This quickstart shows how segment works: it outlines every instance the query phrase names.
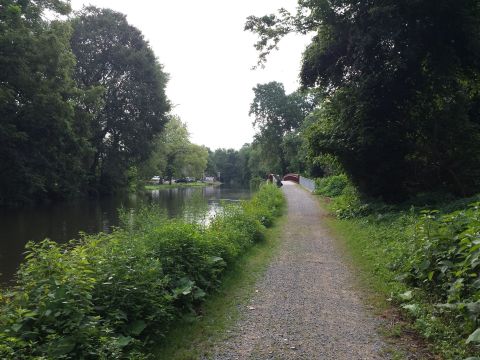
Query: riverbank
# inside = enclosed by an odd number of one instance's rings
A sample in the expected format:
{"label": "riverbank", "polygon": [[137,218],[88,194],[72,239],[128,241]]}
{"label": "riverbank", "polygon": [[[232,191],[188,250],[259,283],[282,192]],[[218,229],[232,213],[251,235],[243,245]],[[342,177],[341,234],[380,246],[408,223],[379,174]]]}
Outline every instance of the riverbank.
{"label": "riverbank", "polygon": [[38,242],[46,238],[50,239],[58,243],[65,243],[72,239],[79,238],[79,232],[84,232],[88,234],[95,234],[99,232],[110,232],[112,228],[120,226],[120,220],[118,214],[118,209],[123,208],[130,211],[135,211],[145,206],[154,205],[156,209],[160,210],[169,218],[193,219],[198,216],[204,218],[203,214],[209,212],[213,213],[221,204],[225,200],[249,200],[253,194],[251,189],[237,188],[222,185],[218,186],[170,189],[154,191],[145,191],[133,193],[120,193],[100,198],[84,198],[73,201],[55,203],[43,206],[27,207],[19,209],[0,209],[0,227],[2,231],[0,238],[0,286],[12,281],[13,277],[24,257],[25,246],[28,241]]}
{"label": "riverbank", "polygon": [[195,182],[193,183],[183,183],[161,184],[155,185],[149,184],[145,185],[144,188],[146,190],[157,190],[170,189],[179,188],[198,187],[219,186],[223,183],[219,182],[210,183],[202,182]]}
{"label": "riverbank", "polygon": [[224,340],[231,332],[231,328],[244,314],[250,303],[250,299],[258,290],[255,285],[264,274],[270,261],[277,253],[286,219],[284,215],[276,220],[274,226],[266,230],[264,240],[255,244],[228,269],[222,279],[222,283],[218,290],[208,297],[195,316],[181,319],[171,331],[153,347],[154,358],[162,359],[177,360],[210,358],[215,344]]}
{"label": "riverbank", "polygon": [[224,273],[254,244],[263,240],[266,230],[281,213],[284,200],[280,190],[273,186],[263,186],[252,199],[237,205],[226,205],[207,227],[178,220],[170,220],[160,217],[154,208],[144,208],[134,213],[124,212],[122,226],[111,233],[88,236],[67,245],[59,245],[48,240],[28,246],[27,258],[17,275],[17,285],[10,291],[2,291],[0,302],[0,358],[21,357],[27,359],[45,356],[51,358],[69,357],[80,358],[88,356],[116,359],[131,356],[139,359],[155,340],[164,336],[178,319],[195,313],[207,296],[220,286]]}
{"label": "riverbank", "polygon": [[479,197],[435,202],[431,199],[417,199],[407,204],[395,206],[361,200],[344,176],[321,180],[319,186],[322,204],[333,214],[327,221],[332,230],[341,240],[360,276],[372,304],[391,321],[385,332],[396,342],[404,343],[414,355],[429,357],[428,352],[437,359],[462,359],[479,354],[477,324],[480,314],[479,307],[478,259],[480,255],[478,240],[480,214],[477,201]]}

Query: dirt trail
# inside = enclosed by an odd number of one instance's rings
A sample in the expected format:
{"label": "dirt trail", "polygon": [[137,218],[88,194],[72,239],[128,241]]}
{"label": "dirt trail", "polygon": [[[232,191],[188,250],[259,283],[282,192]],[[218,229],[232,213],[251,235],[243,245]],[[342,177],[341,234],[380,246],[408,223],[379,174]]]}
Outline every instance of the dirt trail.
{"label": "dirt trail", "polygon": [[213,358],[218,360],[235,359],[347,359],[351,360],[366,359],[388,359],[388,355],[383,352],[384,344],[377,333],[379,322],[367,310],[361,299],[361,295],[353,286],[353,276],[321,221],[325,214],[312,195],[293,183],[285,182],[283,188],[288,204],[288,213],[278,253],[257,285],[258,292],[254,294],[250,304],[244,307],[245,315],[229,333],[227,340],[216,347]]}

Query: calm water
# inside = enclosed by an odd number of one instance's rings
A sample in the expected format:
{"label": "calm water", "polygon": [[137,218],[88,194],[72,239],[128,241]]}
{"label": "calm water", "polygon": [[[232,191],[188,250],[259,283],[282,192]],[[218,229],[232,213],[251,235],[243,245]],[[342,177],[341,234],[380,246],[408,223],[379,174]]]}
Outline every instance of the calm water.
{"label": "calm water", "polygon": [[185,218],[189,219],[202,217],[218,208],[221,200],[231,200],[248,199],[251,195],[250,190],[217,186],[216,187],[194,188],[181,188],[156,190],[140,195],[121,195],[97,200],[87,199],[28,208],[18,209],[0,210],[0,282],[5,283],[11,279],[22,259],[25,245],[30,240],[37,241],[49,238],[58,242],[64,242],[77,237],[80,231],[88,233],[107,232],[114,226],[119,225],[118,208],[135,209],[146,203],[153,203],[162,209],[169,218]]}

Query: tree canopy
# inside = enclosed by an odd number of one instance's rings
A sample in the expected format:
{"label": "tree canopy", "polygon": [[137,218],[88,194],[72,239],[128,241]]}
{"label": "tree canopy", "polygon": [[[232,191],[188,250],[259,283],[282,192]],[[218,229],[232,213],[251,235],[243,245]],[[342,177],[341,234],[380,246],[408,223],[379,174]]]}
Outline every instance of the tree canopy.
{"label": "tree canopy", "polygon": [[166,113],[171,109],[164,92],[168,78],[140,31],[127,23],[125,15],[108,9],[100,9],[87,6],[73,22],[74,31],[71,40],[72,49],[77,59],[75,78],[82,89],[91,89],[97,87],[103,88],[102,100],[103,106],[95,114],[92,122],[91,141],[95,151],[90,171],[91,178],[95,181],[99,181],[102,190],[124,186],[128,168],[139,162],[147,160],[151,152],[154,138],[162,129],[167,120]]}
{"label": "tree canopy", "polygon": [[[303,93],[297,91],[287,95],[284,88],[283,84],[276,82],[272,82],[265,84],[259,84],[253,89],[254,93],[254,98],[250,106],[250,115],[254,115],[254,120],[253,124],[258,130],[256,137],[256,141],[262,150],[263,156],[267,159],[270,168],[267,172],[276,172],[284,174],[294,169],[289,169],[289,163],[287,157],[292,155],[284,141],[284,137],[299,129],[304,119],[310,111],[312,111],[315,105],[315,98]],[[289,136],[290,141],[293,135]]]}
{"label": "tree canopy", "polygon": [[[155,136],[163,129],[170,106],[165,94],[167,76],[140,32],[128,24],[124,15],[107,9],[87,8],[69,20],[70,6],[68,1],[56,0],[31,1],[27,0],[3,0],[0,5],[0,137],[0,204],[15,204],[70,197],[89,192],[110,192],[125,187],[132,168],[149,158]],[[55,16],[58,20],[47,20]]]}
{"label": "tree canopy", "polygon": [[300,75],[303,86],[321,91],[324,97],[316,122],[312,126],[308,135],[309,147],[314,154],[331,154],[338,158],[346,171],[363,193],[394,200],[419,191],[440,189],[462,194],[470,193],[478,189],[480,164],[479,92],[480,12],[477,1],[389,1],[374,0],[366,2],[343,0],[334,1],[300,0],[297,14],[292,15],[282,9],[278,14],[261,17],[249,17],[245,27],[261,36],[256,46],[261,52],[261,61],[277,45],[282,36],[292,31],[315,34],[304,53]]}
{"label": "tree canopy", "polygon": [[47,9],[52,13],[59,15],[67,15],[70,9],[68,3],[63,1],[9,1],[2,1],[0,13],[0,103],[0,204],[11,203],[59,197],[66,193],[77,193],[82,184],[82,159],[89,151],[89,147],[85,140],[85,134],[76,111],[76,105],[81,99],[81,95],[72,79],[75,60],[69,45],[71,30],[67,23],[58,21],[48,22],[43,19],[43,12]]}
{"label": "tree canopy", "polygon": [[149,160],[145,165],[143,171],[143,176],[147,178],[153,175],[158,175],[164,177],[170,181],[175,178],[188,177],[203,178],[208,160],[208,150],[204,147],[190,142],[188,129],[178,116],[170,116],[169,120],[165,127],[165,131],[160,134],[156,139],[154,149]]}

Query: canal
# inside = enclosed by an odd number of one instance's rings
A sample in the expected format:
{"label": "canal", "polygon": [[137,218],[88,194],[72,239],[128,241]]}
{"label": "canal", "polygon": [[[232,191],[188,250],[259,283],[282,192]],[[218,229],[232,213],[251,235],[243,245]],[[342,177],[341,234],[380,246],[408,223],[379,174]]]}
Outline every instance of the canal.
{"label": "canal", "polygon": [[181,218],[193,221],[201,221],[210,216],[220,207],[223,200],[232,201],[250,198],[251,194],[250,189],[235,188],[220,186],[209,186],[207,187],[189,187],[154,190],[139,194],[118,195],[100,199],[82,199],[70,202],[65,202],[18,209],[0,209],[0,283],[8,283],[12,278],[23,258],[25,244],[29,241],[39,241],[47,238],[62,243],[78,237],[79,232],[90,234],[101,232],[109,232],[113,226],[119,226],[119,218],[118,209],[134,210],[147,204],[153,204],[168,218]]}

